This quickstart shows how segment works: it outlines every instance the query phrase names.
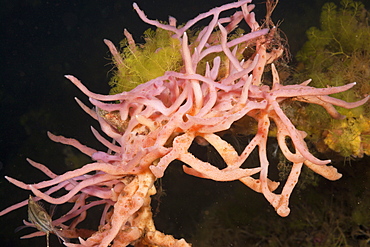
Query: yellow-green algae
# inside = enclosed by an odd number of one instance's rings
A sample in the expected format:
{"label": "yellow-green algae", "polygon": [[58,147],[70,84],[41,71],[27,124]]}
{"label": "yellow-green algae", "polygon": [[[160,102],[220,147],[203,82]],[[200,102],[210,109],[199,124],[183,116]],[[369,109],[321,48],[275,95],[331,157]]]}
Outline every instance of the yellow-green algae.
{"label": "yellow-green algae", "polygon": [[[321,28],[311,27],[307,32],[308,40],[298,54],[297,59],[304,67],[296,76],[298,80],[312,78],[310,85],[316,87],[339,86],[353,82],[357,82],[356,86],[347,91],[333,96],[349,102],[356,101],[368,95],[370,91],[370,32],[369,19],[370,15],[362,3],[350,0],[342,0],[340,8],[333,3],[327,3],[323,6],[321,16]],[[334,120],[325,112],[320,110],[318,106],[312,105],[305,106],[304,113],[307,117],[300,123],[300,127],[309,133],[314,142],[321,140],[332,150],[345,157],[351,156],[361,157],[365,154],[370,155],[370,147],[369,143],[370,135],[370,101],[363,106],[353,109],[337,108],[339,112],[348,118],[340,120]]]}
{"label": "yellow-green algae", "polygon": [[178,71],[182,64],[180,44],[180,40],[170,37],[173,33],[159,28],[155,30],[149,29],[144,32],[145,45],[141,44],[138,44],[133,47],[129,45],[127,39],[122,40],[120,43],[121,50],[120,54],[123,59],[123,64],[121,65],[116,64],[117,68],[109,83],[112,87],[110,94],[120,93],[124,91],[128,91],[134,88],[138,85],[144,83],[160,76],[164,75],[165,71]]}
{"label": "yellow-green algae", "polygon": [[[169,31],[158,28],[154,30],[150,29],[146,30],[143,35],[145,44],[129,44],[129,40],[123,39],[120,43],[120,54],[124,64],[117,63],[113,60],[116,67],[109,84],[112,88],[110,93],[115,94],[131,90],[141,84],[163,75],[167,71],[173,71],[180,72],[183,65],[180,40],[172,37],[173,33]],[[197,64],[197,73],[204,74],[207,62],[212,66],[213,59],[218,55],[221,59],[221,65],[219,71],[219,79],[223,77],[227,72],[228,63],[226,55],[222,52],[209,54]],[[189,45],[191,50],[198,44],[194,40],[200,32],[196,30],[187,30],[187,34],[189,38]],[[237,28],[227,37],[230,41],[244,34],[244,30]],[[220,31],[214,31],[207,42],[211,43],[219,43]],[[239,44],[237,54],[238,58],[242,58],[245,45]],[[249,41],[250,44],[255,41]]]}

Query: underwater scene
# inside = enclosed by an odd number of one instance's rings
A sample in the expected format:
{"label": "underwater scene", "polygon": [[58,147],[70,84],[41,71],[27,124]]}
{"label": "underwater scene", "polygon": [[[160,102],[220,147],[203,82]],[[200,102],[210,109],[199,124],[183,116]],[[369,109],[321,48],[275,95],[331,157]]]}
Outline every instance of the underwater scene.
{"label": "underwater scene", "polygon": [[370,2],[349,0],[319,0],[163,1],[54,1],[4,1],[1,16],[2,81],[0,91],[3,112],[0,143],[0,223],[3,227],[0,236],[1,246],[192,246],[196,247],[217,246],[370,246]]}

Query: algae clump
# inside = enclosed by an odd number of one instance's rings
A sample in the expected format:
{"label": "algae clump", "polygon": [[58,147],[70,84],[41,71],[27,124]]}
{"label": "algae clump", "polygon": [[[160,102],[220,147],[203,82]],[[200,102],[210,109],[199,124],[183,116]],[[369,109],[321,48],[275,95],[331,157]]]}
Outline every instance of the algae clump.
{"label": "algae clump", "polygon": [[[146,44],[135,44],[135,42],[126,38],[120,42],[120,55],[122,58],[123,63],[117,62],[113,57],[113,61],[116,67],[108,84],[112,87],[110,94],[115,94],[131,90],[137,86],[144,83],[161,76],[167,71],[171,71],[180,72],[183,65],[180,40],[172,37],[173,33],[169,31],[158,28],[155,30],[149,29],[144,32],[143,37]],[[221,65],[219,71],[219,79],[229,72],[227,72],[229,63],[226,55],[222,52],[208,55],[197,64],[196,72],[200,74],[204,74],[206,69],[207,63],[212,64],[213,59],[217,56],[221,58]],[[190,49],[192,49],[199,43],[194,39],[199,35],[199,31],[190,29],[187,31]],[[227,39],[232,40],[241,36],[245,31],[237,27],[230,35]],[[220,42],[219,38],[220,34],[219,31],[214,31],[207,42]],[[239,57],[242,57],[243,45],[239,45]]]}
{"label": "algae clump", "polygon": [[138,85],[146,82],[163,75],[167,71],[178,71],[182,65],[182,60],[179,40],[171,37],[172,33],[168,31],[160,29],[153,30],[148,28],[143,35],[146,44],[129,44],[129,40],[125,39],[120,42],[121,51],[120,54],[123,60],[123,64],[116,64],[117,68],[114,73],[109,83],[112,88],[110,92],[111,94],[115,94],[130,90],[134,88]]}
{"label": "algae clump", "polygon": [[[333,96],[349,102],[360,100],[368,95],[370,91],[370,69],[369,65],[370,57],[370,32],[369,19],[370,15],[362,3],[350,0],[342,0],[339,7],[333,3],[327,3],[323,6],[320,20],[321,24],[321,28],[311,27],[307,32],[308,40],[297,54],[297,59],[301,64],[303,68],[296,77],[300,80],[304,80],[308,78],[312,78],[311,86],[316,87],[339,86],[353,82],[357,82],[353,89]],[[369,139],[370,135],[368,127],[370,124],[370,101],[362,106],[354,109],[337,109],[340,113],[347,116],[347,119],[339,120],[332,120],[328,114],[321,114],[317,106],[309,106],[305,107],[306,117],[307,122],[305,128],[310,130],[310,136],[316,136],[316,140],[323,139],[325,144],[332,150],[345,157],[351,156],[356,157],[362,157],[364,153],[370,154]],[[316,116],[314,120],[311,116]]]}

